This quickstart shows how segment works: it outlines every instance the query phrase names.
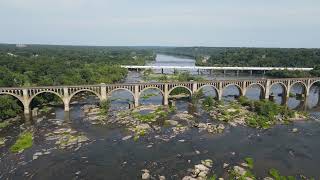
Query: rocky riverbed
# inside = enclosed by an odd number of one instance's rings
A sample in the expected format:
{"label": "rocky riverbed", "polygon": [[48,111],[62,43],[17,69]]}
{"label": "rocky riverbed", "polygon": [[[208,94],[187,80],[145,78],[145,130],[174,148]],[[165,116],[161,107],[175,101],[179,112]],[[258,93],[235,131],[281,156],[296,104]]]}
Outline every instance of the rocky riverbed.
{"label": "rocky riverbed", "polygon": [[[137,179],[209,179],[218,178],[229,179],[233,177],[237,179],[275,179],[275,171],[269,172],[274,167],[286,176],[293,175],[298,178],[303,177],[309,179],[316,174],[310,172],[299,166],[299,169],[304,169],[298,174],[294,173],[298,167],[291,171],[286,170],[280,163],[274,163],[275,160],[269,161],[270,157],[265,157],[259,152],[263,152],[284,158],[288,157],[287,161],[301,160],[301,156],[309,160],[309,164],[320,158],[314,154],[301,149],[298,143],[294,143],[297,139],[308,136],[308,141],[317,137],[317,130],[308,130],[302,125],[287,125],[281,126],[277,125],[269,130],[257,130],[240,123],[235,127],[227,121],[216,120],[212,113],[203,110],[197,111],[191,111],[180,109],[179,105],[175,108],[166,108],[156,105],[145,105],[138,108],[105,115],[100,114],[99,106],[93,105],[80,105],[72,108],[72,114],[79,114],[77,119],[63,120],[63,114],[59,111],[49,113],[48,117],[42,116],[35,118],[33,127],[34,140],[33,147],[17,154],[8,152],[8,148],[13,144],[15,138],[10,138],[9,135],[4,136],[5,142],[1,149],[1,178],[16,177],[32,178],[33,177],[49,179],[56,175],[47,176],[43,167],[48,167],[47,162],[57,162],[57,165],[51,165],[53,169],[62,170],[66,165],[71,168],[63,175],[54,170],[49,170],[66,179],[85,178],[92,176],[99,179],[100,175],[114,179],[128,178]],[[254,169],[245,161],[245,157],[252,157],[255,162]],[[18,127],[17,131],[21,132],[28,129],[24,126]],[[274,143],[287,145],[275,148]],[[312,129],[317,126],[313,125],[307,127]],[[308,147],[315,150],[318,146]],[[96,174],[89,167],[94,167]],[[308,178],[299,174],[307,174]],[[232,108],[225,106],[226,110]]]}

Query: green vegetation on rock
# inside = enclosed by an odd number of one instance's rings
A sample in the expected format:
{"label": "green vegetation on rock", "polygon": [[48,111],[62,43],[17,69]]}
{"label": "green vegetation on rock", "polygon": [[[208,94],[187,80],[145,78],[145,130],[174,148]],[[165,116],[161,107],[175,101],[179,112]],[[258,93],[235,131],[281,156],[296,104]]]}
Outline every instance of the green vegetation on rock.
{"label": "green vegetation on rock", "polygon": [[154,122],[159,118],[166,118],[171,110],[169,108],[169,111],[166,110],[162,107],[158,107],[156,110],[147,114],[140,114],[140,112],[132,112],[133,117],[141,121],[142,122]]}
{"label": "green vegetation on rock", "polygon": [[304,113],[291,110],[284,106],[279,105],[271,101],[265,100],[253,101],[255,100],[250,100],[245,97],[240,97],[238,101],[234,101],[229,103],[225,103],[218,101],[211,102],[211,100],[205,100],[203,104],[206,110],[210,111],[210,115],[215,119],[227,122],[233,125],[240,124],[249,126],[255,128],[261,128],[266,129],[271,127],[272,125],[290,122],[295,119],[304,119],[306,118]]}
{"label": "green vegetation on rock", "polygon": [[21,134],[20,134],[14,145],[10,147],[10,151],[14,153],[22,152],[22,151],[31,147],[32,147],[33,143],[33,133],[31,132],[25,132]]}
{"label": "green vegetation on rock", "polygon": [[100,105],[100,115],[108,115],[109,110],[111,106],[111,101],[109,100],[103,100],[105,101],[101,101],[99,105]]}

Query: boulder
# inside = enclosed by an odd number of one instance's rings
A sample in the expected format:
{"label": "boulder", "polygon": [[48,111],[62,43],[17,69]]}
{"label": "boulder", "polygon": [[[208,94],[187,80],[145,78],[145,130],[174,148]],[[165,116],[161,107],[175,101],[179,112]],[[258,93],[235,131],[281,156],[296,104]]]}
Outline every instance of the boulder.
{"label": "boulder", "polygon": [[209,170],[209,168],[202,164],[197,164],[199,165],[195,165],[195,169],[199,169],[200,171],[204,171],[208,172]]}
{"label": "boulder", "polygon": [[133,137],[130,135],[126,136],[121,139],[124,141],[129,139]]}
{"label": "boulder", "polygon": [[246,170],[243,168],[239,166],[234,166],[233,169],[236,174],[243,176],[246,174]]}
{"label": "boulder", "polygon": [[178,122],[173,120],[167,120],[166,119],[165,124],[168,124],[174,126],[178,125]]}
{"label": "boulder", "polygon": [[147,130],[151,128],[149,124],[143,123],[144,124],[140,124],[135,127],[138,129],[142,129]]}

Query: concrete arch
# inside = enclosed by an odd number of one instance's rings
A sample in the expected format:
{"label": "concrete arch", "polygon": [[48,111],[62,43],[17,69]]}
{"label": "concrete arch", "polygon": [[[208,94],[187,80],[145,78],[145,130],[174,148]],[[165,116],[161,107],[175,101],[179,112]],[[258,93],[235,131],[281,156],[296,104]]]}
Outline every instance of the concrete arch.
{"label": "concrete arch", "polygon": [[237,87],[239,91],[239,95],[242,96],[243,96],[243,90],[239,85],[235,84],[229,84],[225,86],[222,90],[222,96],[224,92],[229,86],[233,86],[233,85]]}
{"label": "concrete arch", "polygon": [[271,84],[270,85],[270,89],[268,90],[271,90],[272,86],[277,85],[275,84],[280,84],[283,88],[283,89],[285,92],[286,93],[288,89],[287,85],[282,82],[275,82]]}
{"label": "concrete arch", "polygon": [[308,90],[308,88],[306,84],[302,81],[295,81],[295,82],[291,84],[289,89],[287,90],[290,92],[292,88],[295,84],[302,84],[302,85],[304,92],[302,93],[306,93]]}
{"label": "concrete arch", "polygon": [[94,94],[101,100],[102,98],[100,94],[92,90],[88,89],[80,89],[82,90],[78,90],[73,93],[69,95],[69,97],[68,101],[70,102],[73,97],[77,94],[81,92],[90,92]]}
{"label": "concrete arch", "polygon": [[246,88],[250,88],[251,86],[258,85],[264,93],[265,91],[265,86],[260,83],[253,83],[249,84]]}
{"label": "concrete arch", "polygon": [[53,91],[43,91],[39,92],[31,96],[28,101],[27,105],[29,106],[33,99],[38,95],[45,93],[50,93],[55,95],[59,97],[62,101],[63,102],[64,102],[64,98],[58,93]]}
{"label": "concrete arch", "polygon": [[310,89],[315,83],[320,82],[320,80],[317,80],[313,82],[309,85],[309,91]]}
{"label": "concrete arch", "polygon": [[191,97],[193,93],[192,94],[192,90],[185,86],[176,86],[172,88],[168,91],[168,95],[170,95],[170,94],[174,89],[179,88],[184,88],[188,90],[190,94]]}
{"label": "concrete arch", "polygon": [[253,83],[249,84],[245,89],[245,91],[243,95],[244,96],[246,96],[248,91],[248,89],[252,88],[251,87],[256,85],[257,86],[260,88],[260,95],[259,99],[263,99],[265,97],[266,89],[262,84],[258,83]]}
{"label": "concrete arch", "polygon": [[117,91],[122,90],[129,92],[132,96],[134,98],[135,98],[134,93],[128,89],[126,88],[117,88],[115,89],[114,89],[107,94],[108,97],[111,97],[112,93]]}
{"label": "concrete arch", "polygon": [[165,94],[160,88],[156,87],[147,87],[143,89],[139,92],[139,96],[138,99],[139,99],[142,93],[146,90],[151,89],[155,89],[160,91],[162,95],[163,99],[165,95]]}
{"label": "concrete arch", "polygon": [[218,87],[216,87],[212,85],[204,85],[200,87],[199,87],[196,92],[199,92],[202,88],[207,87],[212,87],[216,93],[217,94],[217,98],[219,98],[219,92],[217,88]]}
{"label": "concrete arch", "polygon": [[25,103],[22,97],[19,96],[15,94],[7,92],[1,92],[0,95],[7,95],[12,96],[17,99],[23,104],[21,105],[25,105]]}

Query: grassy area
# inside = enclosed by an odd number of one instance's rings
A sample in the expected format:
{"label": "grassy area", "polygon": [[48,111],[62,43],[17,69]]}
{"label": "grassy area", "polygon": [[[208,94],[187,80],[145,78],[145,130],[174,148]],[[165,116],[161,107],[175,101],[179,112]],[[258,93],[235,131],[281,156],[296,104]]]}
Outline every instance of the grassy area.
{"label": "grassy area", "polygon": [[10,147],[10,151],[14,153],[22,152],[22,151],[31,147],[32,147],[33,143],[33,133],[31,132],[25,132],[21,134],[20,135],[14,145]]}
{"label": "grassy area", "polygon": [[159,107],[153,112],[151,112],[147,114],[141,114],[138,112],[136,112],[132,113],[133,117],[137,119],[142,122],[154,122],[159,118],[163,118],[167,117],[169,113],[171,110],[170,108],[169,111],[166,111],[162,108],[164,107]]}
{"label": "grassy area", "polygon": [[7,127],[11,124],[10,121],[6,120],[8,121],[1,122],[0,125],[0,129],[6,128]]}

